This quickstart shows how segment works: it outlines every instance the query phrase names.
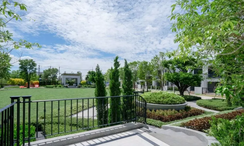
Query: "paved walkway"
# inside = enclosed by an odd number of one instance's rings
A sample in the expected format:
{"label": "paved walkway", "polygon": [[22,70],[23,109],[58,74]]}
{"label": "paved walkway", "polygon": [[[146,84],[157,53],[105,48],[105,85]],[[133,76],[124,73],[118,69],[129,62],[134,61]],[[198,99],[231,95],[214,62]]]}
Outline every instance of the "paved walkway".
{"label": "paved walkway", "polygon": [[209,109],[201,107],[196,104],[196,101],[189,101],[187,102],[188,106],[189,106],[199,109],[206,111],[217,113],[220,111],[218,111]]}
{"label": "paved walkway", "polygon": [[203,142],[199,139],[198,138],[193,136],[189,136],[181,132],[175,132],[171,130],[165,130],[150,126],[149,129],[145,129],[145,128],[133,130],[108,136],[91,140],[83,142],[70,145],[71,146],[92,146],[96,145],[101,146],[205,146]]}

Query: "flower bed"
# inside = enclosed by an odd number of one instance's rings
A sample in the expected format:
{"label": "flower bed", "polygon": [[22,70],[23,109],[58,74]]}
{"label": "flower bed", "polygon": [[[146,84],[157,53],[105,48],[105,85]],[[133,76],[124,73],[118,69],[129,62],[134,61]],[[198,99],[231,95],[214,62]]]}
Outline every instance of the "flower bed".
{"label": "flower bed", "polygon": [[149,111],[151,110],[147,110],[147,118],[163,121],[161,122],[167,122],[183,119],[189,117],[203,114],[204,112],[203,110],[187,107],[186,110],[182,110],[178,111],[174,110],[158,110],[154,111],[156,110]]}
{"label": "flower bed", "polygon": [[205,99],[203,100],[199,100],[195,103],[198,103],[196,104],[202,107],[204,107],[210,109],[221,111],[228,110],[232,110],[240,106],[233,105],[229,107],[228,105],[227,107],[227,102],[223,99]]}
{"label": "flower bed", "polygon": [[[195,119],[181,124],[182,127],[190,128],[191,129],[200,131],[204,132],[206,130],[210,128],[210,122],[208,122],[212,120],[212,117],[203,117],[205,118]],[[226,119],[230,120],[233,119],[238,115],[242,115],[244,112],[244,110],[237,110],[239,111],[234,111],[230,113],[216,115],[213,117],[218,118]]]}

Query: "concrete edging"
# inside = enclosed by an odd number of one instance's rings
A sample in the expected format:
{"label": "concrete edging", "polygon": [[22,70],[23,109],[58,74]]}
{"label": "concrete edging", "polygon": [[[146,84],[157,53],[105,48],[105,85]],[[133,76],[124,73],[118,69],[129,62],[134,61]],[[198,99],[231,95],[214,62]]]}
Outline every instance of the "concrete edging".
{"label": "concrete edging", "polygon": [[200,140],[207,145],[211,145],[213,143],[219,143],[215,138],[211,136],[207,136],[207,134],[205,134],[205,133],[194,130],[181,127],[172,126],[164,125],[166,126],[162,126],[162,129],[166,130],[169,129],[176,132],[182,132],[187,135],[191,136],[195,136],[196,137]]}
{"label": "concrete edging", "polygon": [[55,138],[46,139],[38,141],[32,142],[29,144],[32,146],[63,146],[77,143],[85,141],[102,137],[123,132],[140,128],[148,128],[148,126],[144,124],[138,123],[128,123],[120,125],[119,125],[103,128],[89,131],[73,134],[68,135],[64,136],[55,137]]}
{"label": "concrete edging", "polygon": [[185,108],[187,104],[187,102],[186,102],[182,104],[159,104],[147,103],[147,109],[156,109],[154,110],[160,109],[164,110],[171,109],[180,110],[185,109]]}

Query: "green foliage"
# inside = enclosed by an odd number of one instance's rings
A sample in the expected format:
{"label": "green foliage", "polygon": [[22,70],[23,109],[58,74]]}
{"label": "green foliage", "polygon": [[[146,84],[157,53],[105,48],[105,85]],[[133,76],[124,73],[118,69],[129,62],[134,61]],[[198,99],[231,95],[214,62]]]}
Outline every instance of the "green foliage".
{"label": "green foliage", "polygon": [[81,83],[81,85],[86,85],[86,80],[82,80]]}
{"label": "green foliage", "polygon": [[239,106],[234,105],[230,106],[228,106],[226,100],[222,99],[205,99],[203,100],[199,100],[195,103],[198,103],[196,104],[202,107],[204,107],[210,109],[221,111],[228,110],[232,110],[238,107]]}
{"label": "green foliage", "polygon": [[10,76],[10,71],[11,63],[10,65],[11,58],[8,53],[5,53],[0,51],[0,80],[1,78],[4,79],[8,79]]}
{"label": "green foliage", "polygon": [[162,104],[180,104],[185,103],[185,99],[182,97],[173,93],[163,92],[147,92],[143,94],[142,93],[142,97],[149,103]]}
{"label": "green foliage", "polygon": [[243,128],[244,124],[244,115],[240,115],[242,116],[238,116],[233,120],[219,119],[213,118],[213,120],[209,122],[211,126],[209,131],[209,135],[213,136],[219,141],[222,146],[240,146],[244,145],[244,132]]}
{"label": "green foliage", "polygon": [[[110,96],[120,96],[121,92],[120,90],[119,73],[119,67],[120,65],[118,61],[118,56],[116,56],[116,58],[114,60],[114,68],[111,68],[110,77],[110,82],[109,86],[110,92]],[[120,103],[120,98],[111,98],[110,104],[111,102],[111,106],[110,110],[111,108],[110,115],[111,113],[110,119],[111,117],[110,121],[111,123],[120,121],[120,117],[121,115],[120,110],[121,112],[120,108],[121,110]]]}
{"label": "green foliage", "polygon": [[[204,132],[210,128],[211,127],[210,122],[212,119],[212,117],[202,117],[204,118],[196,119],[192,120],[181,124],[182,127],[190,128],[191,129],[200,131]],[[213,116],[214,117],[218,119],[220,118],[223,119],[231,120],[235,118],[236,116],[241,115],[244,113],[244,110],[237,110],[239,111],[234,111],[230,113],[221,114]]]}
{"label": "green foliage", "polygon": [[[123,91],[123,95],[133,95],[133,90],[132,73],[127,63],[127,60],[125,60],[125,64],[123,70],[124,68],[123,74],[124,72],[123,81],[123,86],[122,84]],[[123,119],[126,120],[132,119],[132,116],[131,118],[133,112],[132,107],[133,107],[132,103],[133,105],[133,97],[123,97],[123,117],[124,115]]]}
{"label": "green foliage", "polygon": [[56,68],[50,68],[43,71],[43,77],[42,78],[46,80],[50,80],[51,82],[55,82],[57,78],[57,74],[59,70]]}
{"label": "green foliage", "polygon": [[95,83],[95,79],[96,73],[95,71],[88,71],[87,75],[86,76],[86,81],[91,83]]}
{"label": "green foliage", "polygon": [[21,77],[27,82],[28,82],[28,86],[27,88],[31,87],[30,86],[30,81],[32,76],[35,75],[36,75],[36,65],[35,61],[34,61],[31,59],[26,59],[22,60],[19,60],[19,66],[20,64],[19,68]]}
{"label": "green foliage", "polygon": [[168,122],[177,120],[182,119],[189,117],[203,114],[204,112],[203,110],[191,108],[192,109],[184,110],[177,111],[175,110],[155,110],[157,111],[151,110],[153,111],[147,110],[147,118],[153,119],[155,120],[159,120],[163,122]]}
{"label": "green foliage", "polygon": [[169,58],[171,57],[170,55],[173,55],[174,58],[172,59],[163,61],[163,65],[168,71],[165,75],[166,80],[175,84],[178,88],[181,96],[183,96],[186,89],[191,86],[198,86],[201,82],[202,78],[200,74],[193,74],[192,71],[201,67],[200,61],[191,56],[191,54],[188,55],[188,56],[180,58],[175,56],[174,54],[170,54],[169,57]]}
{"label": "green foliage", "polygon": [[138,78],[142,80],[146,80],[145,81],[147,85],[146,88],[147,86],[147,90],[148,92],[148,87],[149,87],[152,80],[151,76],[152,72],[152,65],[151,63],[146,61],[143,61],[139,63],[138,70]]}
{"label": "green foliage", "polygon": [[54,88],[56,86],[52,85],[46,85],[46,88]]}
{"label": "green foliage", "polygon": [[[100,99],[96,99],[97,118],[98,125],[107,124],[108,124],[108,118],[107,120],[108,114],[108,98],[98,98]],[[95,81],[96,85],[95,94],[96,97],[102,97],[106,96],[106,90],[105,86],[104,77],[99,67],[99,65],[97,65],[96,70]]]}
{"label": "green foliage", "polygon": [[146,121],[148,125],[152,125],[160,128],[162,127],[163,124],[164,126],[164,122],[161,121],[148,118],[147,117]]}
{"label": "green foliage", "polygon": [[201,97],[189,95],[184,95],[183,98],[187,101],[194,101],[202,99],[201,98]]}
{"label": "green foliage", "polygon": [[133,61],[135,62],[131,62],[128,64],[130,69],[131,69],[132,73],[132,78],[134,89],[135,91],[135,83],[138,79],[138,66],[139,62],[137,61]]}
{"label": "green foliage", "polygon": [[[198,49],[197,56],[200,56],[206,60],[208,64],[212,64],[214,67],[214,71],[223,78],[221,84],[226,88],[233,91],[233,95],[229,98],[227,97],[228,104],[230,105],[230,98],[233,98],[232,102],[241,102],[240,98],[244,96],[243,90],[244,54],[244,40],[243,36],[244,30],[244,22],[243,17],[244,1],[240,0],[230,0],[226,1],[222,0],[202,1],[195,1],[177,0],[176,4],[172,5],[172,11],[171,18],[173,21],[172,30],[177,33],[176,36],[175,42],[179,43],[179,47],[181,50],[181,55],[186,55],[193,47]],[[182,9],[180,10],[175,10],[175,7]]]}
{"label": "green foliage", "polygon": [[10,78],[8,81],[9,84],[14,85],[25,85],[25,83],[23,79],[19,78]]}

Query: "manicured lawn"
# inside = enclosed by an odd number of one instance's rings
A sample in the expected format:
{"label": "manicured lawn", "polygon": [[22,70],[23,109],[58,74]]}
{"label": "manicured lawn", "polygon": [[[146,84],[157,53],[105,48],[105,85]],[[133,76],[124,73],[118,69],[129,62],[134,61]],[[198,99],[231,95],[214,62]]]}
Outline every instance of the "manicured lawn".
{"label": "manicured lawn", "polygon": [[221,111],[228,110],[232,110],[240,106],[234,105],[233,105],[229,107],[224,99],[219,99],[215,98],[217,99],[211,99],[199,100],[195,103],[197,103],[197,105],[210,109]]}
{"label": "manicured lawn", "polygon": [[85,97],[94,97],[94,95],[95,89],[93,88],[37,88],[23,89],[9,88],[11,89],[1,90],[0,91],[0,108],[2,108],[11,103],[10,96],[15,96],[32,95],[31,100],[41,100],[60,99],[74,98]]}

